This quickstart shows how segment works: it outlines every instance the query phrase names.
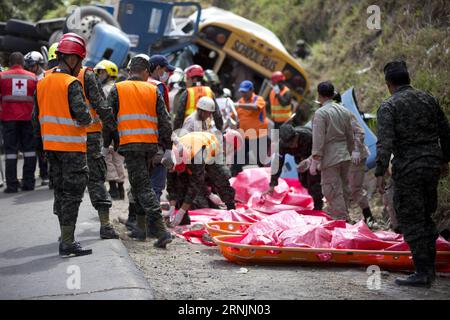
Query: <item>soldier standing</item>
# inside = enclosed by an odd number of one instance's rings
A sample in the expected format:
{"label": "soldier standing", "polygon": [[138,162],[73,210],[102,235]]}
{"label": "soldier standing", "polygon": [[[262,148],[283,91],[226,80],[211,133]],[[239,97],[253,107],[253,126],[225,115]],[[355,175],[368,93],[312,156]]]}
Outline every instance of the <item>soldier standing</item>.
{"label": "soldier standing", "polygon": [[81,63],[86,54],[85,43],[82,37],[72,33],[64,34],[58,45],[57,52],[59,66],[38,83],[33,114],[33,122],[35,134],[41,144],[40,149],[45,150],[50,166],[50,173],[54,186],[54,212],[58,217],[61,230],[61,239],[59,247],[59,255],[64,256],[73,255],[77,256],[91,254],[93,250],[83,249],[79,243],[74,241],[74,235],[78,212],[88,180],[88,171],[86,157],[86,129],[92,121],[83,93],[82,85],[76,77],[81,68]]}
{"label": "soldier standing", "polygon": [[171,141],[172,129],[170,119],[165,103],[156,86],[148,82],[150,65],[149,60],[141,56],[132,57],[129,65],[130,71],[130,79],[114,85],[108,97],[108,103],[112,108],[118,123],[118,130],[113,133],[115,141],[120,134],[120,143],[119,152],[124,156],[128,171],[131,190],[134,200],[142,209],[137,212],[137,227],[129,234],[133,239],[145,240],[147,236],[146,215],[158,239],[154,244],[154,247],[165,248],[168,243],[172,241],[172,236],[167,230],[162,217],[161,207],[152,187],[149,172],[149,164],[158,152],[158,144],[165,150],[163,160],[171,157]]}
{"label": "soldier standing", "polygon": [[448,121],[443,111],[434,97],[429,94],[414,88],[410,85],[410,79],[405,61],[394,61],[387,64],[384,69],[386,83],[391,96],[381,104],[377,114],[377,130],[378,134],[377,151],[377,164],[376,171],[378,191],[384,194],[385,184],[384,177],[389,165],[391,154],[395,155],[392,161],[392,175],[395,182],[394,187],[394,206],[399,229],[402,233],[411,250],[416,272],[405,279],[395,279],[398,285],[430,287],[435,278],[435,265],[437,230],[431,216],[437,208],[437,188],[440,175],[444,176],[448,175],[448,163],[450,159],[450,129]]}
{"label": "soldier standing", "polygon": [[354,142],[353,131],[351,125],[351,115],[349,111],[332,100],[335,94],[334,87],[330,82],[323,82],[318,85],[318,99],[321,106],[315,113],[312,122],[313,137],[312,156],[312,160],[310,168],[310,173],[314,175],[321,169],[321,179],[322,191],[328,203],[330,214],[337,219],[349,220],[348,211],[348,206],[350,195],[350,191],[348,182],[348,178],[351,161],[351,154],[354,148]]}
{"label": "soldier standing", "polygon": [[100,237],[103,239],[117,239],[118,236],[109,220],[109,210],[112,205],[111,197],[105,187],[105,183],[107,168],[105,160],[101,152],[102,148],[101,142],[102,136],[102,124],[109,132],[116,129],[117,124],[113,116],[111,108],[107,104],[101,85],[96,75],[92,69],[88,67],[83,67],[78,75],[78,78],[82,84],[93,122],[87,129],[87,162],[89,171],[88,188],[90,199],[93,206],[98,212],[100,223]]}

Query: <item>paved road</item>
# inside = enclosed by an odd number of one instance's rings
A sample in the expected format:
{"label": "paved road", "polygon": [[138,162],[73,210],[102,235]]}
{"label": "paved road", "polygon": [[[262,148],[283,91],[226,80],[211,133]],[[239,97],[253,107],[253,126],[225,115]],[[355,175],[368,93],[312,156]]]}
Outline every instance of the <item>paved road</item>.
{"label": "paved road", "polygon": [[21,192],[13,195],[5,194],[0,188],[0,299],[153,299],[153,292],[143,276],[131,260],[125,248],[120,240],[99,240],[99,222],[96,213],[90,204],[87,193],[80,209],[80,214],[77,225],[76,236],[83,246],[93,248],[93,254],[88,256],[69,258],[60,258],[58,254],[58,243],[59,229],[57,219],[52,213],[53,193],[46,187],[40,187],[32,192]]}

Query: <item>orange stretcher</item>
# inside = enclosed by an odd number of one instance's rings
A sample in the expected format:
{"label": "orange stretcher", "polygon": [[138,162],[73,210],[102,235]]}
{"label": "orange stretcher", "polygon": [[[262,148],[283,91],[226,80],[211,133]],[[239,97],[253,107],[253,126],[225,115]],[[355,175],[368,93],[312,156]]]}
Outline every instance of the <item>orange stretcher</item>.
{"label": "orange stretcher", "polygon": [[245,232],[253,223],[242,222],[222,221],[217,221],[213,222],[209,222],[205,224],[206,229],[208,233],[211,237],[214,237],[222,235],[233,235],[237,236],[239,235],[243,235]]}
{"label": "orange stretcher", "polygon": [[[375,265],[379,267],[383,270],[414,271],[414,267],[410,251],[359,250],[345,249],[331,249],[288,247],[266,246],[247,245],[238,243],[243,237],[243,235],[238,236],[234,235],[220,235],[213,238],[223,256],[230,261],[239,264],[302,264],[336,266],[366,266]],[[436,255],[436,271],[450,273],[450,251],[438,251]]]}

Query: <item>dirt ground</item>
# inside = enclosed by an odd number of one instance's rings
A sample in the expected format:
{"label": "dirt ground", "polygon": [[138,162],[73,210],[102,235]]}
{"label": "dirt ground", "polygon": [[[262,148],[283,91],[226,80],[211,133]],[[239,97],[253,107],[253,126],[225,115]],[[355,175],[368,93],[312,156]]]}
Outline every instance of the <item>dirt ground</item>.
{"label": "dirt ground", "polygon": [[[416,288],[401,288],[394,284],[395,278],[405,274],[382,271],[379,289],[369,289],[367,285],[368,275],[365,268],[338,268],[303,266],[264,266],[258,265],[240,266],[227,261],[220,253],[216,247],[208,247],[201,245],[189,243],[182,239],[177,238],[169,245],[167,250],[154,249],[153,245],[154,239],[149,239],[145,242],[128,240],[125,234],[126,228],[117,221],[118,216],[126,218],[128,211],[128,201],[115,201],[112,213],[114,223],[123,236],[123,241],[135,263],[145,276],[153,290],[156,299],[184,299],[191,300],[214,299],[224,300],[231,299],[253,300],[266,299],[273,300],[284,299],[288,300],[299,299],[403,299],[407,300],[416,299],[450,299],[450,274],[440,274],[435,284],[431,289]],[[377,214],[382,210],[376,208]]]}

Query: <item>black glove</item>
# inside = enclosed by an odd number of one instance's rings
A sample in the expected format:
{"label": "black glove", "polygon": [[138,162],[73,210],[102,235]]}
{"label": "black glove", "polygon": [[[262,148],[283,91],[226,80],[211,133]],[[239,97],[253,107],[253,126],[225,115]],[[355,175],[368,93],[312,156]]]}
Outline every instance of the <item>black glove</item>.
{"label": "black glove", "polygon": [[103,141],[103,147],[107,149],[111,145],[112,139],[111,131],[110,131],[105,128],[104,127],[102,131]]}
{"label": "black glove", "polygon": [[114,151],[117,151],[119,147],[120,143],[120,137],[118,131],[113,131],[111,135],[111,138],[113,142],[113,145]]}

